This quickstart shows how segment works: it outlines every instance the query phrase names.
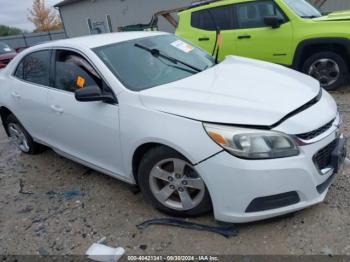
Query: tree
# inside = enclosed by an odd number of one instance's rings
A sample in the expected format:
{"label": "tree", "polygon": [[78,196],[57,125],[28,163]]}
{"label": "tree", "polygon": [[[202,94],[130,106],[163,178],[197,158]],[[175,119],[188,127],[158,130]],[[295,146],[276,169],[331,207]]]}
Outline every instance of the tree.
{"label": "tree", "polygon": [[28,9],[29,13],[28,18],[28,20],[34,24],[36,28],[35,31],[40,32],[46,32],[48,31],[62,29],[62,24],[61,20],[59,16],[54,9],[50,7],[46,7],[45,2],[45,0],[33,0],[33,2],[32,9]]}
{"label": "tree", "polygon": [[24,33],[24,31],[20,29],[15,27],[11,27],[4,25],[0,25],[0,36],[5,36],[16,35]]}

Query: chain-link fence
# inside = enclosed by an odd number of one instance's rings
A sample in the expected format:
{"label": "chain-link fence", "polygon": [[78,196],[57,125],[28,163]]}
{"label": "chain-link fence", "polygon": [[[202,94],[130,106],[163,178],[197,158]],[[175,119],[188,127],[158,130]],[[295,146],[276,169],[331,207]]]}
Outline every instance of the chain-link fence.
{"label": "chain-link fence", "polygon": [[45,42],[67,38],[66,34],[64,30],[59,30],[61,31],[42,32],[17,35],[12,36],[0,37],[0,42],[4,42],[7,44],[11,47],[17,50],[21,50],[26,48],[32,46]]}

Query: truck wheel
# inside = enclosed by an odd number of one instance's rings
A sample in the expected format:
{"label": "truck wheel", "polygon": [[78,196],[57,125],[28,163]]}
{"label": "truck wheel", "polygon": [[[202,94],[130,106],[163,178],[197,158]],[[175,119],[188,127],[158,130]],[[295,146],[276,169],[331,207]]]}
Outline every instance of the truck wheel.
{"label": "truck wheel", "polygon": [[29,154],[37,154],[43,152],[45,149],[45,147],[35,142],[34,141],[30,135],[20,123],[15,116],[11,114],[7,118],[5,125],[6,130],[11,140],[17,147],[20,150],[24,153]]}
{"label": "truck wheel", "polygon": [[163,146],[159,146],[146,153],[140,164],[138,175],[139,186],[144,196],[154,207],[163,212],[172,216],[188,217],[195,216],[210,212],[212,208],[211,201],[208,191],[202,179],[191,164],[181,155],[175,151]]}
{"label": "truck wheel", "polygon": [[311,56],[305,61],[303,66],[302,71],[318,80],[323,88],[329,91],[334,90],[342,85],[347,79],[349,73],[347,65],[345,61],[341,56],[336,53],[332,52],[321,52],[315,54]]}

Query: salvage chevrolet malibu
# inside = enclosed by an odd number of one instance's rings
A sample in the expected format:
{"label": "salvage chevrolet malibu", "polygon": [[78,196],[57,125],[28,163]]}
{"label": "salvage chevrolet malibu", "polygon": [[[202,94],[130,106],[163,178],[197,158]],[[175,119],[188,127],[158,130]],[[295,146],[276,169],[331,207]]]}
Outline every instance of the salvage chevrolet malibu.
{"label": "salvage chevrolet malibu", "polygon": [[346,140],[339,132],[341,120],[336,103],[317,81],[308,76],[281,66],[245,58],[230,56],[218,65],[206,52],[171,34],[150,32],[133,32],[84,37],[42,44],[26,50],[17,56],[0,74],[0,112],[5,131],[22,152],[32,154],[40,152],[45,146],[51,148],[59,154],[104,173],[132,184],[137,184],[148,201],[161,211],[175,216],[193,216],[213,211],[217,220],[229,222],[248,222],[281,215],[308,207],[323,201],[332,182],[341,169],[346,153]]}

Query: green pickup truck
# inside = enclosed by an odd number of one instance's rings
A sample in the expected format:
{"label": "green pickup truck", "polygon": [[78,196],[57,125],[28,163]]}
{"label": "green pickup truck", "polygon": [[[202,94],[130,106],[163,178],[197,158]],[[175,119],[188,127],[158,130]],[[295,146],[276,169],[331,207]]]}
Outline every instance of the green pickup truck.
{"label": "green pickup truck", "polygon": [[223,39],[219,54],[219,60],[223,60],[228,55],[236,55],[263,60],[287,66],[310,75],[319,80],[322,86],[329,91],[338,87],[348,80],[350,64],[350,11],[346,11],[324,14],[306,0],[224,0],[220,1],[212,1],[186,10],[179,13],[179,22],[176,34],[214,54],[217,47],[218,35]]}

